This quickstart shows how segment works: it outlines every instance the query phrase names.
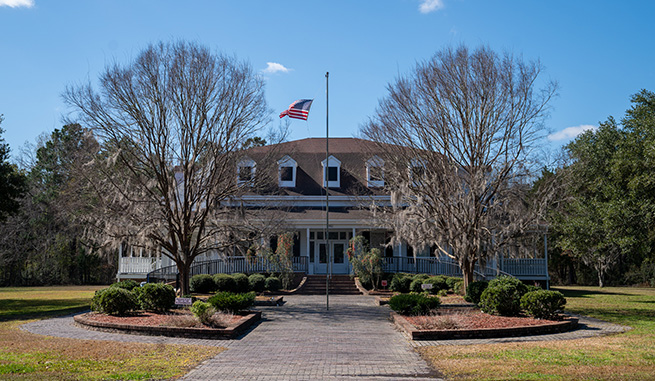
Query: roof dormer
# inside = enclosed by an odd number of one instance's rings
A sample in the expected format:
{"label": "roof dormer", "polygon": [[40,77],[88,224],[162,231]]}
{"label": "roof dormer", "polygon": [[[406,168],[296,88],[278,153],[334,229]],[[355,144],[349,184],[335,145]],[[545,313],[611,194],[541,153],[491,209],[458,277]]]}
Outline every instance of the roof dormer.
{"label": "roof dormer", "polygon": [[251,186],[253,185],[256,169],[256,162],[248,157],[244,157],[238,162],[237,167],[237,185]]}
{"label": "roof dormer", "polygon": [[384,176],[384,162],[381,158],[376,155],[369,159],[366,163],[366,169],[367,187],[382,187],[385,185]]}
{"label": "roof dormer", "polygon": [[323,187],[327,186],[329,188],[340,188],[340,172],[341,162],[333,156],[330,156],[326,159],[321,162],[323,170]]}
{"label": "roof dormer", "polygon": [[278,166],[278,182],[280,187],[296,187],[297,171],[297,162],[289,156],[287,154],[277,162]]}

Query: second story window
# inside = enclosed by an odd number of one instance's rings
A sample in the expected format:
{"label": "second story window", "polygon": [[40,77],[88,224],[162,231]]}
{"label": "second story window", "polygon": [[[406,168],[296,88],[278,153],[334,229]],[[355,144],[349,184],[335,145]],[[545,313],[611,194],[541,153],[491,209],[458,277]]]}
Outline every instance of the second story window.
{"label": "second story window", "polygon": [[331,187],[336,188],[340,187],[340,170],[341,162],[333,156],[331,156],[327,159],[322,161],[323,171],[323,186]]}
{"label": "second story window", "polygon": [[237,169],[237,184],[240,185],[252,186],[254,180],[256,168],[256,164],[253,160],[248,158],[245,158],[239,162]]}
{"label": "second story window", "polygon": [[411,183],[415,186],[420,186],[425,178],[425,174],[426,170],[424,161],[421,159],[413,159],[410,164],[409,171],[409,175]]}
{"label": "second story window", "polygon": [[279,174],[278,178],[280,187],[296,187],[297,162],[287,155],[278,161],[278,170]]}
{"label": "second story window", "polygon": [[366,162],[367,186],[370,187],[382,187],[385,185],[384,178],[384,161],[380,158],[378,156],[374,156]]}

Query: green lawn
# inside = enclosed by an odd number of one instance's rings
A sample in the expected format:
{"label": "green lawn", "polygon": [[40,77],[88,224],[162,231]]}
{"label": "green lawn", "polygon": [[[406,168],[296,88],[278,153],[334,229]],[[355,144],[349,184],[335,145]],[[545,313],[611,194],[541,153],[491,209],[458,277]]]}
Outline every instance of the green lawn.
{"label": "green lawn", "polygon": [[501,380],[655,380],[655,289],[636,288],[557,287],[567,298],[567,311],[633,327],[631,331],[621,334],[594,338],[553,342],[515,343],[463,346],[431,347],[420,348],[421,354],[438,369],[451,378]]}
{"label": "green lawn", "polygon": [[195,346],[127,343],[57,338],[31,334],[17,328],[22,324],[37,319],[88,309],[89,303],[95,291],[103,287],[91,286],[0,288],[0,380],[9,379],[91,379],[118,379],[122,380],[149,379],[166,379],[181,376],[201,362],[221,352],[223,348]]}

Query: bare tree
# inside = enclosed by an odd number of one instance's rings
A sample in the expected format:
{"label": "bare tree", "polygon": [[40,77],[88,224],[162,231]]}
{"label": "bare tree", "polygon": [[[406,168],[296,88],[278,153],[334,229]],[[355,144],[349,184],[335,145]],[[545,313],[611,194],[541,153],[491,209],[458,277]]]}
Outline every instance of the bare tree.
{"label": "bare tree", "polygon": [[535,143],[539,139],[549,100],[556,94],[556,82],[546,82],[541,90],[536,89],[541,67],[538,62],[524,62],[510,54],[499,55],[485,46],[471,51],[465,46],[438,52],[432,59],[418,64],[413,72],[388,86],[389,95],[381,101],[375,115],[362,128],[362,135],[378,143],[383,155],[386,184],[393,194],[394,213],[377,214],[386,217],[396,233],[395,237],[417,247],[436,246],[438,251],[457,260],[463,270],[465,287],[473,280],[475,264],[488,258],[497,246],[527,227],[531,222],[528,218],[527,184],[532,166],[530,159]]}
{"label": "bare tree", "polygon": [[236,228],[254,228],[244,211],[224,205],[229,199],[243,193],[251,184],[240,184],[236,181],[240,147],[267,123],[269,115],[264,96],[264,84],[249,65],[227,56],[212,53],[209,49],[192,43],[178,42],[149,46],[127,65],[113,64],[100,77],[100,91],[96,92],[90,84],[70,87],[64,93],[64,100],[77,110],[82,121],[94,131],[104,148],[101,159],[89,166],[87,173],[98,196],[97,207],[89,221],[90,231],[105,237],[107,243],[117,245],[123,242],[160,251],[175,262],[181,275],[181,291],[188,294],[190,265],[197,256],[212,250],[220,250],[234,243],[237,238]]}

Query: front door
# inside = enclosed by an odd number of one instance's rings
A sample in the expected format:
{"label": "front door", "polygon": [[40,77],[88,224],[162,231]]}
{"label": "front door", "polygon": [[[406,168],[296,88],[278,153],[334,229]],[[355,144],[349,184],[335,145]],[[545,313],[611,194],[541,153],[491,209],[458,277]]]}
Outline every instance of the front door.
{"label": "front door", "polygon": [[330,241],[330,252],[328,252],[326,241],[319,241],[315,243],[316,248],[314,252],[316,256],[314,261],[315,265],[315,274],[327,274],[329,271],[329,267],[331,264],[331,270],[332,274],[349,274],[349,265],[346,254],[347,242],[345,241]]}

